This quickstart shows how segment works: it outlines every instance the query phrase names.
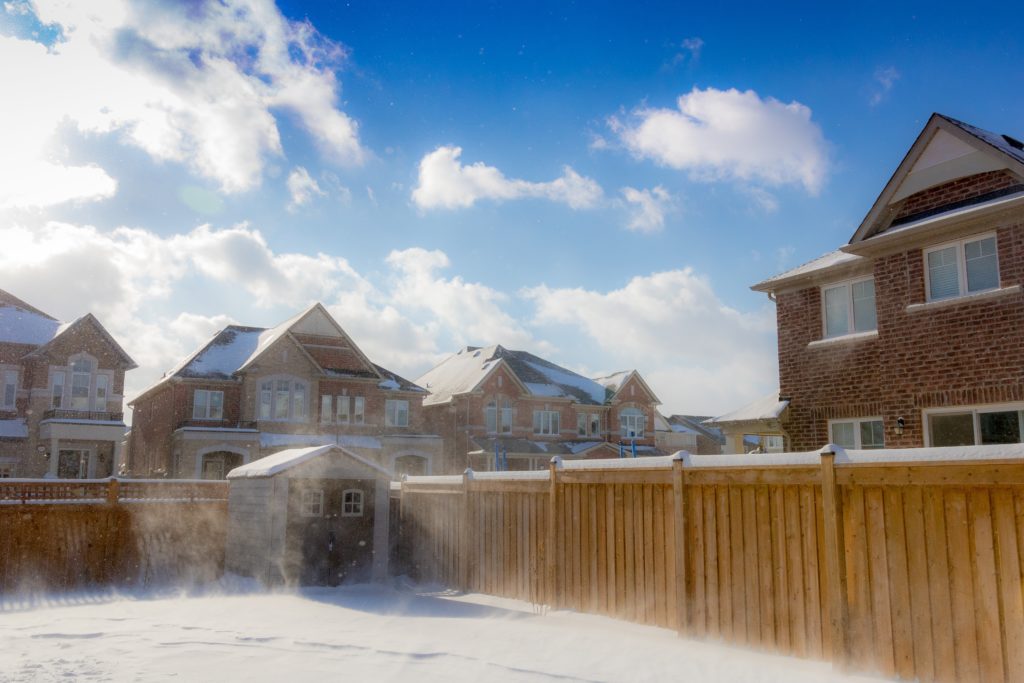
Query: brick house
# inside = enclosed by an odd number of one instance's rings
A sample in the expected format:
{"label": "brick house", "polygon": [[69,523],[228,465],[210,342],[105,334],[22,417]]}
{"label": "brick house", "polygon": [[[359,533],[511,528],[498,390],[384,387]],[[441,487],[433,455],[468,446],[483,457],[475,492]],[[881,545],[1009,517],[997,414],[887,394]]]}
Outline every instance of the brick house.
{"label": "brick house", "polygon": [[929,121],[851,239],[843,248],[753,286],[777,302],[780,399],[789,401],[784,425],[792,450],[810,450],[829,442],[858,448],[936,446],[1020,442],[1024,433],[1024,298],[1024,143],[936,114]]}
{"label": "brick house", "polygon": [[100,478],[115,475],[120,465],[126,428],[122,405],[125,372],[137,366],[92,314],[87,314],[70,323],[64,323],[0,289],[0,477]]}
{"label": "brick house", "polygon": [[670,453],[685,450],[692,454],[722,454],[725,443],[725,437],[722,431],[715,426],[705,423],[713,418],[707,416],[677,415],[666,416],[655,414],[655,432],[656,444],[662,452]]}
{"label": "brick house", "polygon": [[438,466],[442,439],[426,431],[422,405],[424,389],[371,362],[321,304],[314,305],[282,324],[270,329],[229,325],[130,403],[134,410],[128,458],[131,475],[222,479],[230,469],[287,448],[338,444],[397,473],[432,473]]}
{"label": "brick house", "polygon": [[638,455],[660,454],[655,443],[654,417],[659,400],[635,369],[596,379],[587,378],[527,352],[509,350],[499,345],[482,348],[469,346],[457,352],[415,381],[429,392],[422,403],[432,430],[444,436],[448,473],[461,472],[466,466],[486,470],[495,469],[495,460],[506,461],[510,470],[544,469],[555,454],[570,459],[619,457],[621,447],[628,455],[635,445]]}

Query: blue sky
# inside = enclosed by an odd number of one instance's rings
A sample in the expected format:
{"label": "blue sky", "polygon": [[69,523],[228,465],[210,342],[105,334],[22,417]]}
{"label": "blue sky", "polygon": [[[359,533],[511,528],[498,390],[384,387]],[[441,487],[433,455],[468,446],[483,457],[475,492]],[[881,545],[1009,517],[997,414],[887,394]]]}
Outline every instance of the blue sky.
{"label": "blue sky", "polygon": [[648,378],[669,412],[719,414],[770,391],[776,386],[774,308],[748,285],[834,248],[847,240],[933,110],[1018,137],[1024,133],[1019,6],[968,14],[961,6],[878,4],[723,7],[674,3],[266,3],[90,3],[8,0],[0,14],[0,90],[9,104],[0,109],[0,224],[0,286],[66,319],[93,310],[122,341],[142,367],[129,376],[129,398],[228,321],[270,326],[314,300],[322,300],[375,360],[413,378],[460,345],[499,343],[532,350],[590,375],[634,366]]}

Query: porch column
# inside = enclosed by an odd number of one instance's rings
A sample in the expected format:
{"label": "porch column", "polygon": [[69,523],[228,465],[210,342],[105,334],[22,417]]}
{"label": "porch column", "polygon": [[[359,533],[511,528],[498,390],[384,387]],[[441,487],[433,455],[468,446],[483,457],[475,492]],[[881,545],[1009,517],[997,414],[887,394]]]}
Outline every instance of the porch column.
{"label": "porch column", "polygon": [[389,539],[390,481],[379,476],[376,480],[374,513],[373,548],[373,579],[378,582],[386,581],[388,574],[388,566],[390,550]]}
{"label": "porch column", "polygon": [[46,478],[57,478],[58,474],[59,450],[59,439],[55,436],[51,436],[50,443],[50,448],[49,469]]}
{"label": "porch column", "polygon": [[124,463],[124,445],[123,441],[119,440],[114,442],[114,447],[113,460],[111,472],[111,476],[118,476],[121,468]]}

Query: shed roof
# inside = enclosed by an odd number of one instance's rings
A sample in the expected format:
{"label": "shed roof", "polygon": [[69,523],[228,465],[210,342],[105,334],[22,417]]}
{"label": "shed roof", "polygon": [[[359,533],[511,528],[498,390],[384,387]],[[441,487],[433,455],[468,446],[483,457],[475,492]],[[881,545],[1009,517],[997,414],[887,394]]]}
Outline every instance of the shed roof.
{"label": "shed roof", "polygon": [[302,448],[287,449],[233,469],[227,475],[227,479],[256,478],[271,477],[280,474],[305,463],[333,452],[338,452],[386,477],[391,477],[391,472],[382,466],[347,449],[336,445],[326,445]]}

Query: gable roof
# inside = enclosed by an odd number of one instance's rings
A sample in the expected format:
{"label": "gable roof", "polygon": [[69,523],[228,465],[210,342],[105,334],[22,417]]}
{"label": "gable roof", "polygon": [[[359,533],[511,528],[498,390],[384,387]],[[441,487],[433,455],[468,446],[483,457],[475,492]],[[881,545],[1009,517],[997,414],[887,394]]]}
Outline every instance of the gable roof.
{"label": "gable roof", "polygon": [[0,289],[0,343],[8,343],[41,346],[54,338],[62,326],[60,321],[30,305],[6,291]]}
{"label": "gable roof", "polygon": [[74,321],[61,326],[57,331],[53,338],[32,351],[29,356],[41,355],[52,346],[62,340],[75,334],[83,325],[91,325],[105,340],[110,346],[123,360],[127,369],[133,369],[138,367],[134,361],[99,321],[90,312]]}
{"label": "gable roof", "polygon": [[1010,136],[997,134],[934,112],[914,142],[850,240],[851,244],[866,240],[888,228],[891,222],[891,206],[897,201],[910,194],[968,175],[1001,168],[1006,168],[1024,178],[1024,144]]}
{"label": "gable roof", "polygon": [[657,405],[661,403],[650,387],[638,372],[635,370],[630,370],[620,371],[607,376],[594,378],[595,381],[605,387],[607,391],[611,392],[607,400],[614,400],[618,393],[628,382],[631,378],[635,378],[654,401]]}
{"label": "gable roof", "polygon": [[537,397],[565,398],[588,405],[605,405],[610,397],[607,389],[600,383],[525,351],[508,350],[499,344],[483,348],[468,346],[449,357],[417,379],[416,383],[431,393],[424,400],[424,405],[434,405],[448,402],[455,396],[474,391],[495,369],[504,365],[526,394]]}
{"label": "gable roof", "polygon": [[[263,328],[230,324],[219,331],[206,343],[170,370],[159,380],[138,394],[129,405],[133,405],[136,401],[173,378],[220,380],[235,380],[239,373],[247,369],[265,352],[281,339],[290,339],[309,360],[317,371],[327,376],[340,377],[357,377],[377,379],[379,387],[386,390],[424,392],[422,388],[394,373],[371,362],[320,303],[316,303],[275,327]],[[360,372],[334,370],[322,367],[305,350],[301,342],[292,335],[292,330],[313,313],[322,316],[320,321],[334,328],[367,366],[367,370]]]}
{"label": "gable roof", "polygon": [[667,418],[669,429],[675,432],[689,432],[704,436],[717,442],[724,445],[725,438],[720,429],[713,427],[706,422],[715,419],[707,416],[673,415]]}
{"label": "gable roof", "polygon": [[302,464],[331,453],[336,452],[344,455],[361,465],[374,471],[382,476],[391,477],[391,472],[377,463],[361,456],[343,447],[336,445],[324,445],[304,448],[287,449],[232,469],[227,475],[227,479],[260,478],[273,476],[285,472]]}

